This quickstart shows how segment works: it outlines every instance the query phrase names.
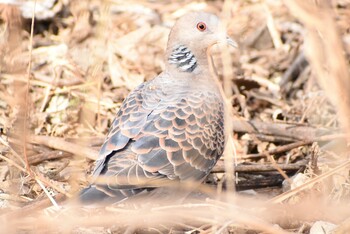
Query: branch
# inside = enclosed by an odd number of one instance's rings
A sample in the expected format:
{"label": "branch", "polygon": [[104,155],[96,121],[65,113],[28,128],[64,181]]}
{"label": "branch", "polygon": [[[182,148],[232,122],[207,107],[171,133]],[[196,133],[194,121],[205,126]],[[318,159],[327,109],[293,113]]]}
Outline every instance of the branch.
{"label": "branch", "polygon": [[86,157],[90,159],[95,160],[97,159],[98,151],[95,150],[88,147],[80,146],[80,145],[65,141],[63,138],[47,136],[37,136],[34,135],[30,136],[29,141],[32,143],[44,145],[49,147],[71,153],[79,156]]}
{"label": "branch", "polygon": [[255,120],[249,120],[233,119],[233,132],[240,132],[249,133],[271,135],[276,136],[287,137],[296,140],[310,141],[314,140],[318,137],[326,134],[332,131],[328,129],[317,128],[309,126],[297,125],[282,123],[264,122]]}
{"label": "branch", "polygon": [[[235,167],[235,172],[260,172],[277,171],[277,170],[273,165],[269,164],[266,165],[262,164],[251,164],[243,165],[245,164],[241,164],[236,166]],[[277,164],[277,165],[281,170],[286,171],[296,171],[300,169],[306,165],[307,164],[294,163],[296,164]],[[225,171],[225,165],[224,161],[221,160],[217,162],[217,163],[211,172],[212,173],[224,173]]]}

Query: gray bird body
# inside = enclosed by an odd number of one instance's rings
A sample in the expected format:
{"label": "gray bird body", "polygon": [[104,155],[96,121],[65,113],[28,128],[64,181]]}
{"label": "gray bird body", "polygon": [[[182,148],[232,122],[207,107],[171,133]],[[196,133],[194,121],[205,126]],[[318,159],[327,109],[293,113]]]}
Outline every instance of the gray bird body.
{"label": "gray bird body", "polygon": [[[208,60],[203,58],[204,49],[193,50],[182,42],[174,43],[169,39],[166,57],[168,62],[165,71],[152,80],[142,84],[132,91],[124,101],[113,122],[108,135],[100,151],[93,175],[95,180],[91,186],[82,191],[80,198],[85,203],[107,198],[115,201],[119,201],[146,190],[157,188],[168,181],[193,182],[200,183],[208,175],[223,152],[225,140],[224,133],[224,105],[220,92],[209,72]],[[202,12],[205,17],[213,16]],[[99,177],[104,179],[99,181]]]}

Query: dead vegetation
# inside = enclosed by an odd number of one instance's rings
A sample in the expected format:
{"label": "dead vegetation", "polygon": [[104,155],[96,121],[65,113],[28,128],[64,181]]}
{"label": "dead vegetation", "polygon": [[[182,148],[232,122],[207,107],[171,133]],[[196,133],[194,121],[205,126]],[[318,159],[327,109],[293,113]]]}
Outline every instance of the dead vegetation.
{"label": "dead vegetation", "polygon": [[[349,126],[350,98],[349,59],[350,55],[350,2],[341,0],[329,1],[171,1],[112,1],[42,0],[0,5],[0,190],[1,232],[32,233],[48,232],[99,233],[147,232],[154,233],[180,232],[197,233],[331,233],[348,233],[350,229]],[[240,50],[213,53],[215,71],[223,85],[230,111],[226,120],[233,131],[233,145],[228,146],[223,161],[219,161],[201,191],[208,196],[201,198],[192,198],[181,204],[165,200],[157,203],[138,203],[113,206],[101,209],[58,208],[64,199],[72,197],[87,184],[94,160],[117,110],[126,95],[141,82],[151,79],[163,69],[163,56],[170,27],[179,16],[190,10],[204,10],[219,14],[226,24],[229,35],[239,42]],[[232,191],[232,178],[237,192]]]}

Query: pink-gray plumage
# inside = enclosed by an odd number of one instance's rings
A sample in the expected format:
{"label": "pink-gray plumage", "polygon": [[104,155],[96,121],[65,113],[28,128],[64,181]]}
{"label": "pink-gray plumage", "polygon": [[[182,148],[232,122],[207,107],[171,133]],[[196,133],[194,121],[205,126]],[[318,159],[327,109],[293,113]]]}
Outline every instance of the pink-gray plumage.
{"label": "pink-gray plumage", "polygon": [[223,152],[225,140],[224,133],[224,106],[222,97],[216,83],[210,73],[207,57],[207,51],[210,46],[224,40],[234,44],[222,31],[219,19],[215,15],[201,12],[193,12],[185,15],[177,21],[170,33],[166,54],[166,66],[164,71],[152,80],[142,84],[132,91],[124,101],[111,127],[108,135],[100,151],[93,176],[107,178],[103,184],[97,181],[81,193],[80,197],[83,202],[102,201],[108,198],[117,201],[131,196],[145,190],[155,189],[154,182],[175,181],[188,181],[201,182],[208,175]]}

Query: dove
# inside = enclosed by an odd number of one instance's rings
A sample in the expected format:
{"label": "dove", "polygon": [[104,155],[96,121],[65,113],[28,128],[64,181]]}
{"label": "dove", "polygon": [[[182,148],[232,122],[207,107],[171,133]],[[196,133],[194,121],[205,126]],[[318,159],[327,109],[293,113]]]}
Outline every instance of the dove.
{"label": "dove", "polygon": [[111,126],[105,141],[100,150],[92,176],[94,178],[92,184],[80,192],[80,201],[86,204],[94,202],[115,201],[122,201],[142,192],[156,190],[169,180],[182,183],[193,182],[199,184],[205,179],[223,153],[225,144],[224,123],[224,101],[217,83],[210,73],[210,65],[207,54],[209,49],[215,44],[223,42],[236,47],[236,43],[227,36],[218,17],[212,14],[203,12],[191,12],[180,17],[170,31],[165,56],[165,70],[152,80],[142,83],[128,95],[122,104]]}

